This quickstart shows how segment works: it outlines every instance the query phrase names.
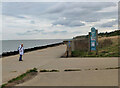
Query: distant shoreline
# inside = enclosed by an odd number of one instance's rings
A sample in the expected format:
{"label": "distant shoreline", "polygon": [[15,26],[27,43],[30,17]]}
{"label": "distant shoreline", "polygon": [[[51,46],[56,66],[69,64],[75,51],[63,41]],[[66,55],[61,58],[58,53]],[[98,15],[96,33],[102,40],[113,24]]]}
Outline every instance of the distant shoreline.
{"label": "distant shoreline", "polygon": [[[37,50],[41,49],[45,49],[45,48],[57,46],[65,43],[61,42],[58,42],[60,43],[56,43],[43,46],[39,46],[31,48],[25,49],[24,48],[24,53],[25,53]],[[19,54],[19,52],[17,51],[12,51],[8,52],[3,52],[1,56],[0,54],[0,58],[4,57],[11,56]]]}

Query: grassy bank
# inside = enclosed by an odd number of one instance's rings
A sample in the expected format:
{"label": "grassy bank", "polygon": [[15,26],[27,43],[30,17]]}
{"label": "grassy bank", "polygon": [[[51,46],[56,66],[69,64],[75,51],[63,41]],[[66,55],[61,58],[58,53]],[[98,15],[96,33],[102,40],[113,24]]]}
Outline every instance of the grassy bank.
{"label": "grassy bank", "polygon": [[119,49],[118,48],[120,45],[118,42],[118,36],[103,37],[100,36],[98,39],[98,53],[96,56],[96,52],[90,52],[76,51],[72,51],[72,56],[75,57],[118,57],[119,55]]}

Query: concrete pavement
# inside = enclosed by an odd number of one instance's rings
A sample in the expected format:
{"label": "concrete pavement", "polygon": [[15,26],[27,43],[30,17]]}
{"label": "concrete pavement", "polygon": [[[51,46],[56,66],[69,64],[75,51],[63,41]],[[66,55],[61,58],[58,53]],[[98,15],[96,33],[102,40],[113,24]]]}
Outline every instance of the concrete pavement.
{"label": "concrete pavement", "polygon": [[[24,60],[23,62],[19,62],[18,60],[19,56],[17,55],[3,58],[2,61],[2,69],[3,83],[4,83],[17,76],[20,75],[30,69],[35,67],[39,70],[44,69],[56,69],[60,71],[61,72],[50,72],[42,73],[40,71],[36,77],[21,84],[17,85],[18,86],[117,86],[118,84],[118,70],[116,69],[104,69],[107,68],[111,68],[109,67],[115,68],[113,67],[118,67],[118,58],[113,57],[109,58],[110,57],[106,58],[60,58],[61,55],[63,55],[66,49],[66,46],[64,45],[59,45],[61,46],[47,48],[45,49],[35,51],[27,53],[24,56]],[[64,72],[65,69],[80,69],[83,71]],[[95,70],[95,68],[98,68],[98,70]],[[89,69],[91,70],[86,70]],[[101,69],[103,70],[100,70]]]}
{"label": "concrete pavement", "polygon": [[[61,72],[48,72],[40,73],[34,78],[33,79],[26,82],[22,84],[16,85],[19,86],[52,86],[117,86],[118,84],[118,70],[116,69],[106,69],[104,68],[109,68],[118,67],[118,59],[116,58],[60,58],[56,60],[55,60],[52,62],[43,66],[39,67],[39,71],[41,69],[56,69],[60,71]],[[67,72],[63,71],[66,69],[80,69],[83,71],[75,71]],[[94,70],[97,68],[98,68],[98,70]],[[88,70],[89,69],[91,70]]]}
{"label": "concrete pavement", "polygon": [[30,69],[34,68],[34,67],[38,68],[38,67],[46,65],[48,63],[49,63],[58,58],[60,58],[60,56],[64,54],[66,47],[65,45],[59,45],[61,46],[52,47],[48,48],[35,51],[29,52],[30,53],[25,53],[23,57],[23,62],[19,62],[18,59],[19,59],[19,55],[11,56],[2,58],[2,83],[5,83],[11,79],[19,75],[20,75]]}

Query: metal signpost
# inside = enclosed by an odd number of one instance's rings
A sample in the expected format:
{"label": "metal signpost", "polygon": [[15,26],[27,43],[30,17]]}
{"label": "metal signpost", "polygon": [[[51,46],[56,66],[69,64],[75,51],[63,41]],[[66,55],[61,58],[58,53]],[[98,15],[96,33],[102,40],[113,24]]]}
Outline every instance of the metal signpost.
{"label": "metal signpost", "polygon": [[71,56],[71,41],[68,41],[67,46],[67,57]]}
{"label": "metal signpost", "polygon": [[69,49],[71,46],[71,41],[69,41],[69,45],[68,43]]}

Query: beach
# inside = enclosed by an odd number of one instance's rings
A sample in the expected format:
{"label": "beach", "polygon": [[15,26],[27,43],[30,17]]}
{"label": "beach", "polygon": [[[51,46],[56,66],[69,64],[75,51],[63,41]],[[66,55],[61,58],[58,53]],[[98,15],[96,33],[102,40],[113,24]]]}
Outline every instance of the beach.
{"label": "beach", "polygon": [[[81,57],[73,58],[61,58],[61,56],[65,53],[66,49],[66,45],[58,45],[60,46],[50,47],[30,52],[24,54],[23,58],[23,62],[20,62],[18,61],[19,55],[15,55],[7,57],[2,58],[2,82],[5,83],[14,78],[22,74],[28,70],[35,67],[36,69],[37,67],[38,71],[42,69],[56,69],[60,71],[58,72],[38,72],[37,76],[32,79],[16,86],[117,86],[118,84],[118,69],[111,69],[109,68],[113,68],[118,67],[118,59],[117,57],[95,58],[90,57],[88,58],[79,58]],[[64,70],[66,69],[81,69],[81,71],[71,71],[65,72]],[[108,67],[109,69],[107,69]]]}

